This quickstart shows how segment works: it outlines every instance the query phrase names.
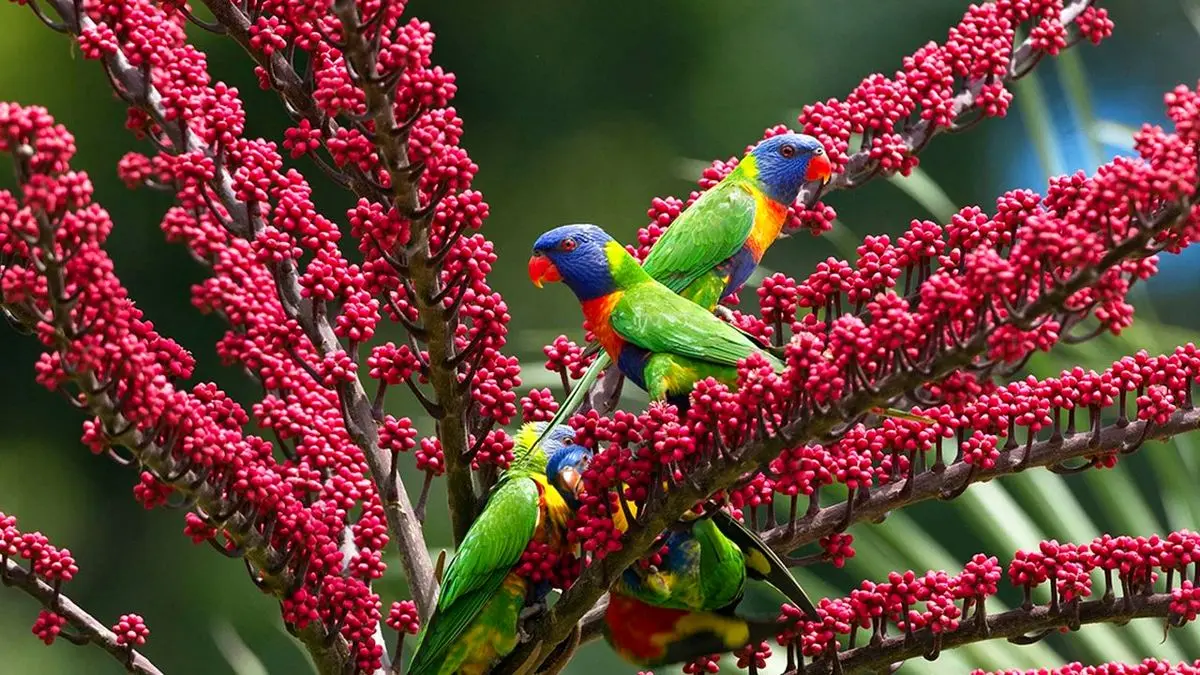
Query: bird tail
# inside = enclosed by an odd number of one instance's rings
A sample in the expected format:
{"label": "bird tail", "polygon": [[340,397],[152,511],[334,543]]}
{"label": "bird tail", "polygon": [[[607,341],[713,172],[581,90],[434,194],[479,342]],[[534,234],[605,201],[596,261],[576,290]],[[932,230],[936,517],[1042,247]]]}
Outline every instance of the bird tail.
{"label": "bird tail", "polygon": [[734,651],[750,644],[755,644],[772,639],[785,628],[787,624],[764,620],[747,620],[740,617],[728,617],[714,613],[693,612],[682,623],[687,625],[676,626],[685,633],[668,642],[660,658],[647,660],[641,665],[658,666],[685,663],[709,655]]}
{"label": "bird tail", "polygon": [[583,404],[587,397],[588,393],[603,371],[612,363],[606,351],[600,351],[595,360],[587,370],[582,379],[577,382],[554,416],[537,437],[531,447],[536,447],[552,429],[567,423],[570,418]]}
{"label": "bird tail", "polygon": [[746,557],[746,566],[751,577],[767,582],[779,591],[794,605],[803,611],[812,619],[818,619],[815,605],[791,573],[786,564],[761,538],[723,510],[718,510],[712,516],[714,525],[741,549]]}

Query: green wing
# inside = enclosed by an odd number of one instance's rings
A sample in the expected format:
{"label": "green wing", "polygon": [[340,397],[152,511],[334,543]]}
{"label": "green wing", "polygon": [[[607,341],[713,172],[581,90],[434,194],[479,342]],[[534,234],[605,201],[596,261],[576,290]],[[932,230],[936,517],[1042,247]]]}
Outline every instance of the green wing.
{"label": "green wing", "polygon": [[678,217],[655,244],[643,264],[643,268],[650,276],[676,293],[681,293],[697,279],[737,253],[744,245],[752,230],[755,218],[756,200],[741,184],[741,180],[735,175],[731,175],[705,193]]}
{"label": "green wing", "polygon": [[[614,330],[626,341],[650,352],[682,355],[694,359],[727,366],[736,366],[737,362],[755,353],[763,353],[744,334],[699,306],[673,293],[662,285],[650,282],[637,284],[628,288],[612,310],[610,322]],[[768,354],[768,358],[777,368],[782,366]]]}
{"label": "green wing", "polygon": [[753,578],[765,581],[777,589],[793,604],[815,620],[817,616],[816,609],[811,600],[779,556],[752,531],[723,511],[718,511],[711,517],[715,526],[731,541],[741,549],[745,557],[746,568]]}
{"label": "green wing", "polygon": [[[686,292],[691,300],[709,307],[716,304],[726,283],[714,277],[709,284],[693,287],[696,281],[739,252],[752,231],[755,218],[756,200],[742,185],[742,179],[734,173],[706,192],[678,217],[654,245],[642,266],[651,277],[677,294]],[[546,429],[563,424],[580,408],[599,375],[612,361],[602,351],[560,407]]]}
{"label": "green wing", "polygon": [[539,494],[535,481],[527,478],[517,478],[501,484],[492,496],[481,515],[471,526],[459,549],[447,568],[435,611],[420,637],[408,671],[410,675],[422,675],[435,672],[445,658],[446,652],[467,629],[485,605],[495,594],[533,537],[538,520]]}

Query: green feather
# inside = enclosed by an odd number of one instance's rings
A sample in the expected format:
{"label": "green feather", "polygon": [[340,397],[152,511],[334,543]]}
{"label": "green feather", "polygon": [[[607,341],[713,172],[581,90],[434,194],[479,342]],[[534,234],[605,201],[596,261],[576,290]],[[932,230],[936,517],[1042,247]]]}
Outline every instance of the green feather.
{"label": "green feather", "polygon": [[623,288],[624,292],[610,314],[610,323],[615,331],[628,342],[653,353],[673,354],[725,366],[736,366],[738,361],[756,353],[764,354],[775,368],[782,369],[782,364],[756,346],[743,333],[699,306],[673,293],[662,284],[646,279]]}
{"label": "green feather", "polygon": [[548,456],[540,440],[556,425],[541,422],[525,423],[514,436],[513,460],[510,465],[500,476],[499,482],[503,482],[507,478],[520,475],[544,474],[548,463]]}
{"label": "green feather", "polygon": [[447,568],[435,611],[418,639],[417,647],[409,667],[409,675],[430,675],[437,673],[449,650],[495,595],[533,537],[537,525],[539,508],[539,491],[535,480],[511,476],[497,487],[480,516],[471,526],[459,549]]}
{"label": "green feather", "polygon": [[[678,216],[653,246],[642,267],[649,276],[676,293],[711,312],[719,301],[727,281],[714,271],[720,264],[740,251],[753,228],[757,203],[747,187],[750,183],[740,165],[724,179],[702,195]],[[612,360],[602,351],[573,389],[537,440],[541,441],[548,429],[564,424],[583,405],[592,386]]]}
{"label": "green feather", "polygon": [[752,231],[755,219],[756,200],[747,188],[747,180],[740,169],[736,169],[729,176],[704,194],[678,217],[653,246],[642,266],[647,273],[675,293],[682,294],[723,262],[739,252]]}
{"label": "green feather", "polygon": [[779,556],[753,532],[724,511],[718,511],[712,515],[713,524],[728,538],[742,550],[746,559],[746,566],[752,578],[765,581],[777,589],[794,605],[806,613],[814,620],[818,619],[815,606]]}

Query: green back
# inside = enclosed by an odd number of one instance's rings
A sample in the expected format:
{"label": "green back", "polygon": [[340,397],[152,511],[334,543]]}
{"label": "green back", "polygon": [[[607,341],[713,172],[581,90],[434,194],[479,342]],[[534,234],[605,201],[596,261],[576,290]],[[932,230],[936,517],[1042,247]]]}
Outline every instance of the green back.
{"label": "green back", "polygon": [[671,533],[667,540],[670,551],[658,567],[646,568],[636,565],[627,568],[612,589],[616,593],[635,598],[652,606],[697,611],[715,611],[725,609],[737,602],[743,593],[747,572],[741,550],[713,526],[710,519],[705,518],[675,526],[686,528]]}
{"label": "green back", "polygon": [[720,264],[735,254],[743,247],[753,228],[755,217],[756,201],[746,187],[747,182],[740,165],[730,175],[702,195],[674,221],[655,244],[642,266],[650,276],[677,294],[682,293],[697,280],[713,271]]}
{"label": "green back", "polygon": [[[727,366],[736,366],[737,362],[755,353],[764,353],[740,331],[694,303],[679,296],[652,280],[624,287],[624,293],[612,310],[610,322],[614,330],[626,341],[650,352],[682,355],[697,360]],[[782,369],[782,363],[767,354],[768,359],[778,369]]]}
{"label": "green back", "polygon": [[[717,273],[717,267],[743,247],[753,228],[757,203],[747,186],[753,182],[743,174],[744,160],[731,174],[701,196],[680,214],[653,246],[642,267],[649,276],[672,291],[710,311],[715,308],[726,286],[726,280]],[[607,354],[601,352],[552,419],[547,428],[563,424],[580,408],[600,374],[611,362]]]}
{"label": "green back", "polygon": [[502,481],[491,496],[484,510],[470,528],[460,547],[446,569],[436,608],[418,640],[417,647],[409,667],[409,675],[428,675],[436,672],[448,650],[464,633],[486,604],[495,594],[533,537],[539,517],[539,491],[535,481],[527,477],[515,476]]}
{"label": "green back", "polygon": [[704,604],[700,609],[712,611],[722,609],[740,600],[744,590],[746,575],[745,559],[740,548],[717,528],[711,518],[703,518],[694,522],[692,528],[693,535],[700,544],[701,550],[701,569],[700,582],[703,590]]}

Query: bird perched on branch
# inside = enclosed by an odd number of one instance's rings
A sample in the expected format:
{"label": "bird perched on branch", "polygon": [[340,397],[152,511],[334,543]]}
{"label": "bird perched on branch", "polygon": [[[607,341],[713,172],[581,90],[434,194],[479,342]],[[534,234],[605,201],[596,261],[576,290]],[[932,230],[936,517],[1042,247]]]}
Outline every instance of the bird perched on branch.
{"label": "bird perched on branch", "polygon": [[[621,657],[639,666],[656,666],[686,662],[709,654],[731,651],[778,634],[781,626],[774,620],[753,620],[735,613],[742,599],[748,577],[766,582],[783,594],[788,601],[816,619],[816,608],[783,562],[759,537],[725,512],[716,508],[699,516],[690,512],[662,535],[649,556],[626,569],[610,589],[610,599],[603,623],[606,640]],[[558,487],[575,508],[584,483],[558,467],[553,459],[548,470],[562,478]],[[573,446],[555,455],[567,466],[588,466],[592,452],[580,446]],[[623,510],[613,513],[617,529],[623,533],[628,525]],[[636,517],[637,506],[629,503],[630,515]]]}
{"label": "bird perched on branch", "polygon": [[596,225],[567,225],[551,230],[538,238],[528,268],[531,280],[538,286],[547,281],[562,281],[576,294],[587,320],[604,350],[627,378],[648,392],[652,399],[668,401],[684,409],[695,382],[710,376],[731,386],[736,384],[738,361],[759,353],[779,371],[784,363],[763,350],[739,330],[653,279],[620,244]]}
{"label": "bird perched on branch", "polygon": [[[690,393],[697,382],[709,376],[731,387],[737,384],[738,362],[757,353],[779,373],[785,364],[741,331],[652,278],[630,254],[605,231],[594,225],[563,225],[539,236],[527,267],[531,281],[539,287],[546,282],[562,281],[576,294],[586,319],[608,357],[614,361],[622,373],[654,399],[669,402],[684,411],[688,406]],[[872,408],[875,414],[930,423],[929,419],[894,409]]]}
{"label": "bird perched on branch", "polygon": [[[750,278],[766,251],[778,237],[802,186],[812,182],[826,183],[831,175],[832,166],[823,146],[815,137],[801,134],[788,133],[771,137],[757,144],[721,182],[705,192],[676,218],[654,245],[642,266],[646,273],[672,291],[712,312],[720,300],[734,293]],[[588,391],[611,361],[607,353],[602,353],[592,364],[552,420],[550,424],[563,424],[582,404]]]}
{"label": "bird perched on branch", "polygon": [[[572,511],[559,487],[572,492],[584,467],[567,444],[574,439],[574,430],[563,425],[546,430],[546,423],[525,424],[514,437],[514,460],[500,477],[479,517],[473,523],[445,571],[436,607],[419,638],[408,671],[409,675],[482,675],[518,644],[520,617],[528,605],[544,598],[549,589],[546,585],[535,585],[514,570],[531,540],[549,545],[555,551],[567,551],[565,528]],[[548,432],[539,444],[534,442],[544,430]],[[548,464],[555,468],[547,475]]]}

